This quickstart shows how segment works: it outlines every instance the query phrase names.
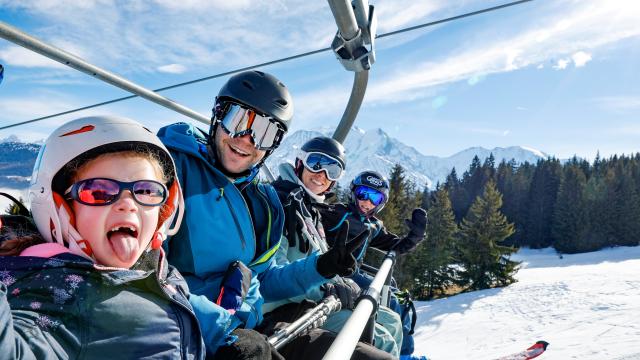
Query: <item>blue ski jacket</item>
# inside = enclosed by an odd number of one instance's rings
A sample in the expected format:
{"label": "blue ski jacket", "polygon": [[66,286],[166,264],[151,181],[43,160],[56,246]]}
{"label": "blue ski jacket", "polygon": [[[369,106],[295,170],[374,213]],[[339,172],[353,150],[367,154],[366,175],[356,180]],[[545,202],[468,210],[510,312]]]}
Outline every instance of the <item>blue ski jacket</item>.
{"label": "blue ski jacket", "polygon": [[[184,276],[192,294],[202,295],[207,298],[192,296],[190,301],[198,317],[211,319],[211,311],[217,312],[215,322],[200,322],[205,334],[220,333],[220,345],[234,341],[228,334],[237,327],[252,328],[262,321],[262,305],[265,301],[276,301],[304,294],[308,289],[318,286],[327,281],[316,269],[317,254],[283,266],[277,265],[273,257],[280,244],[285,214],[273,186],[254,181],[239,188],[215,167],[206,149],[206,132],[183,122],[161,128],[157,135],[170,151],[175,162],[185,201],[185,213],[179,232],[164,243],[169,263],[176,267]],[[252,270],[251,285],[240,309],[233,314],[221,307],[203,302],[215,302],[219,295],[222,279],[230,263],[240,260]],[[216,350],[208,348],[209,353]]]}

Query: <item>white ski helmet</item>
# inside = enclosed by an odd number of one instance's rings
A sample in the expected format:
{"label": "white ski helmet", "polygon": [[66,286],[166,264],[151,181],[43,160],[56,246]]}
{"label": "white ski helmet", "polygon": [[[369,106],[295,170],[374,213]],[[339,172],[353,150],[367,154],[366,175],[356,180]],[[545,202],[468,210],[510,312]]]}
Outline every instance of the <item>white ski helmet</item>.
{"label": "white ski helmet", "polygon": [[[71,177],[77,166],[101,154],[123,151],[151,152],[158,157],[168,180],[166,185],[169,191],[168,199],[161,209],[157,230],[163,240],[177,231],[181,221],[183,205],[182,193],[178,182],[174,163],[168,150],[152,132],[139,123],[129,119],[111,116],[97,116],[73,120],[57,128],[47,139],[41,148],[35,163],[28,196],[34,221],[42,237],[49,242],[56,242],[69,248],[72,253],[92,259],[91,252],[75,228],[75,218],[72,210],[63,198],[64,191],[70,186]],[[172,229],[168,229],[178,209],[178,217]]]}

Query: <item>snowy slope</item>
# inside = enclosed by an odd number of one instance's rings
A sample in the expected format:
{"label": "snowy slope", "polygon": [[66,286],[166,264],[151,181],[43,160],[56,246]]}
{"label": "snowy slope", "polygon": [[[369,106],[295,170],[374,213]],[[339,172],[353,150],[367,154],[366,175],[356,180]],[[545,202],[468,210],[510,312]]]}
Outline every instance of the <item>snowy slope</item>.
{"label": "snowy slope", "polygon": [[[435,187],[437,182],[442,182],[455,166],[459,177],[468,169],[475,154],[483,161],[492,153],[496,159],[496,165],[503,159],[509,160],[515,159],[517,163],[529,162],[534,163],[539,159],[546,158],[547,155],[537,150],[516,146],[501,148],[487,149],[479,147],[473,147],[457,153],[449,157],[441,157],[424,155],[414,148],[403,143],[391,137],[381,129],[376,129],[367,131],[354,127],[347,138],[345,144],[347,151],[347,172],[340,182],[343,186],[348,184],[358,173],[364,170],[375,170],[387,176],[395,164],[400,164],[404,167],[407,177],[421,188],[426,184],[431,188]],[[286,136],[281,145],[271,156],[266,163],[272,171],[276,171],[278,164],[287,161],[293,163],[301,145],[313,137],[323,135],[330,136],[332,131],[300,130]]]}
{"label": "snowy slope", "polygon": [[539,340],[545,340],[551,343],[546,353],[539,359],[578,359],[582,360],[625,359],[640,359],[640,247],[624,247],[583,254],[565,255],[561,260],[553,250],[521,250],[514,258],[523,262],[522,268],[517,275],[518,282],[506,288],[486,290],[463,294],[446,299],[417,303],[418,319],[416,334],[416,354],[426,354],[430,360],[490,359],[521,350]]}

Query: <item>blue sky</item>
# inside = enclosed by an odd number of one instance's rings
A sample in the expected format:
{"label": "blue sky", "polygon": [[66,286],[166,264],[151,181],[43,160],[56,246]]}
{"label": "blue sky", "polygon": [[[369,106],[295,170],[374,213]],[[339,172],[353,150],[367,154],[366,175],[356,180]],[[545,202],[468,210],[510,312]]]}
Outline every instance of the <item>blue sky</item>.
{"label": "blue sky", "polygon": [[[371,72],[368,91],[356,125],[365,129],[379,128],[427,155],[447,156],[471,146],[491,147],[518,145],[534,148],[565,159],[574,154],[592,159],[599,150],[602,156],[640,151],[640,71],[640,2],[626,0],[538,0],[521,5],[377,41],[377,61]],[[86,1],[52,0],[21,2],[0,0],[0,19],[31,34],[146,87],[156,88],[328,46],[335,32],[335,24],[326,1],[168,0],[129,2],[101,0]],[[5,66],[5,78],[0,87],[0,124],[4,125],[124,96],[125,92],[0,39],[0,63]],[[352,74],[342,68],[331,53],[327,52],[261,69],[279,76],[293,93],[296,112],[293,130],[337,125],[351,90]],[[483,0],[371,0],[378,12],[379,34],[507,2]],[[84,115],[115,114],[134,118],[155,129],[187,118],[144,100],[135,99],[0,132],[0,139],[15,134],[26,140],[42,139],[58,124]],[[225,79],[217,79],[161,93],[208,116],[215,94]]]}

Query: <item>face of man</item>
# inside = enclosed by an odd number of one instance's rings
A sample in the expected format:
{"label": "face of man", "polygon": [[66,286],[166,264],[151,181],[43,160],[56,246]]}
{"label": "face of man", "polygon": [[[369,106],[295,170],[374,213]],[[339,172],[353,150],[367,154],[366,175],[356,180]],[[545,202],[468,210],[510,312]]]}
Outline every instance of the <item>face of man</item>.
{"label": "face of man", "polygon": [[264,158],[266,151],[256,149],[251,138],[251,135],[247,134],[239,137],[232,138],[219,126],[215,133],[215,148],[217,160],[220,164],[228,173],[235,174],[239,174],[245,172]]}

